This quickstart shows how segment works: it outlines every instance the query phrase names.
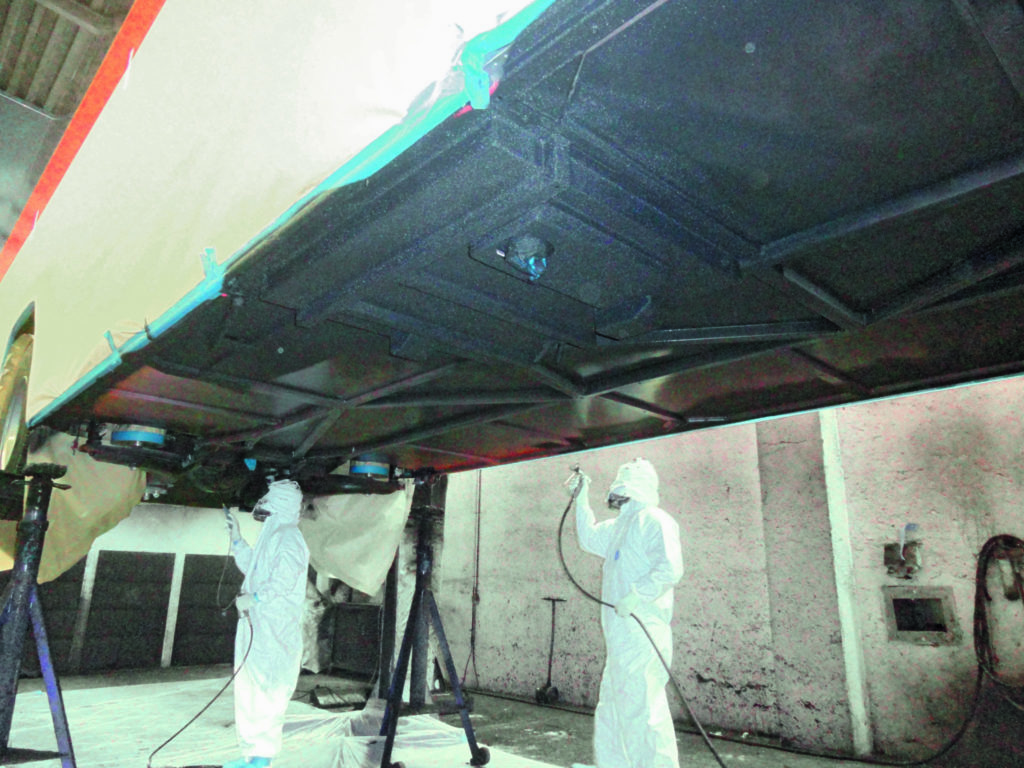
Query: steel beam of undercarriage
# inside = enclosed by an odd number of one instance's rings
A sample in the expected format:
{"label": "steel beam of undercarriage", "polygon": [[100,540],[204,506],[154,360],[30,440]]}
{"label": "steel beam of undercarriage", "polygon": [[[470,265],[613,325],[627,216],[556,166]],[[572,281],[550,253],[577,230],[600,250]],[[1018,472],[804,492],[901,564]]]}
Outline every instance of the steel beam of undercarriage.
{"label": "steel beam of undercarriage", "polygon": [[325,460],[341,458],[379,451],[398,445],[418,442],[431,437],[458,429],[479,426],[537,409],[545,404],[530,403],[481,409],[399,432],[354,446],[312,451],[308,454],[309,460]]}
{"label": "steel beam of undercarriage", "polygon": [[121,23],[121,19],[116,17],[108,16],[93,10],[88,6],[72,0],[34,0],[37,4],[50,10],[79,27],[83,30],[99,37],[113,37]]}
{"label": "steel beam of undercarriage", "polygon": [[1016,180],[1024,174],[1024,156],[1016,155],[942,181],[874,206],[784,237],[764,245],[757,259],[759,265],[788,263],[812,249],[837,240],[866,231],[871,228],[942,205],[948,204],[978,191]]}

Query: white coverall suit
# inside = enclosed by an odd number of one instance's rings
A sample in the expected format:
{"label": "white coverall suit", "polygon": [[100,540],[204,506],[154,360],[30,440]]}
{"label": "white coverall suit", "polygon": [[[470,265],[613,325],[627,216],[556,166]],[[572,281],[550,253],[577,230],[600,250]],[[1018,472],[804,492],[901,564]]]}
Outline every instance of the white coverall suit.
{"label": "white coverall suit", "polygon": [[671,665],[672,651],[671,621],[674,601],[673,586],[682,578],[683,568],[678,524],[658,506],[658,477],[651,463],[639,458],[622,466],[610,489],[613,494],[630,497],[615,518],[597,523],[587,497],[588,481],[582,484],[576,506],[578,537],[583,550],[604,558],[601,600],[620,609],[602,606],[601,618],[607,653],[595,712],[594,753],[597,768],[679,768],[676,736],[665,690],[668,675],[646,635],[629,613],[633,613],[644,623],[667,664]]}
{"label": "white coverall suit", "polygon": [[244,758],[272,758],[280,752],[285,711],[297,684],[303,648],[302,617],[308,573],[309,550],[297,526],[302,502],[300,486],[291,481],[277,481],[257,505],[271,511],[253,548],[241,537],[232,542],[232,554],[244,577],[241,593],[255,596],[248,612],[252,624],[240,615],[235,638],[235,664],[241,666],[234,681],[235,722],[239,745]]}

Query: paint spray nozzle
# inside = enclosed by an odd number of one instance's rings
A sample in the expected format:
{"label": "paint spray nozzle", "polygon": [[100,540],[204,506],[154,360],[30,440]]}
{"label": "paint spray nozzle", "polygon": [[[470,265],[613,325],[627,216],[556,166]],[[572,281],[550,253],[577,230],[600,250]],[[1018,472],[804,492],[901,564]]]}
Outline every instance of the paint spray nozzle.
{"label": "paint spray nozzle", "polygon": [[585,481],[589,480],[586,474],[581,471],[579,464],[576,464],[571,467],[571,472],[562,485],[567,488],[571,495],[574,499],[580,492],[583,487]]}

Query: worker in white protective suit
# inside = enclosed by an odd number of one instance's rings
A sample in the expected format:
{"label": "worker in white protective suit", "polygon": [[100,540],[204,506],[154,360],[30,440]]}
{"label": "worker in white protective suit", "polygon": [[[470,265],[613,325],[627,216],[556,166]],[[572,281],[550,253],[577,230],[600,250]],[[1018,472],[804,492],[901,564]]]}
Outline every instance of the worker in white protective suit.
{"label": "worker in white protective suit", "polygon": [[296,482],[285,480],[271,483],[266,494],[253,509],[253,518],[265,520],[254,548],[243,539],[235,515],[227,513],[233,558],[245,577],[235,604],[240,614],[236,634],[234,695],[236,732],[243,757],[225,764],[222,768],[263,768],[280,752],[285,711],[297,684],[303,647],[302,616],[306,590],[309,550],[298,528],[303,493]]}
{"label": "worker in white protective suit", "polygon": [[622,464],[608,494],[608,506],[619,511],[616,517],[597,523],[589,499],[589,478],[581,472],[571,481],[570,490],[578,489],[576,500],[577,533],[582,549],[603,558],[601,623],[606,644],[606,658],[596,707],[593,745],[597,768],[679,768],[676,736],[665,690],[669,675],[636,618],[643,622],[668,666],[672,657],[671,620],[674,600],[673,587],[682,578],[683,568],[678,524],[659,507],[658,478],[654,467],[643,458]]}

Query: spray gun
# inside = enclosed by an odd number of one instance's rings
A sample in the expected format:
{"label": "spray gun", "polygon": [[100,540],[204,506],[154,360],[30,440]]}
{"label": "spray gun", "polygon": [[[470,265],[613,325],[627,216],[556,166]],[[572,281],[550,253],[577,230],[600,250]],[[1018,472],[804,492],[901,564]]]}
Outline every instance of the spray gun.
{"label": "spray gun", "polygon": [[237,519],[233,514],[228,506],[225,505],[222,507],[229,535],[229,545],[232,545],[241,538],[241,533]]}
{"label": "spray gun", "polygon": [[573,498],[577,496],[582,485],[582,479],[584,476],[580,469],[580,465],[577,463],[570,467],[570,473],[563,483],[563,487],[569,489]]}

